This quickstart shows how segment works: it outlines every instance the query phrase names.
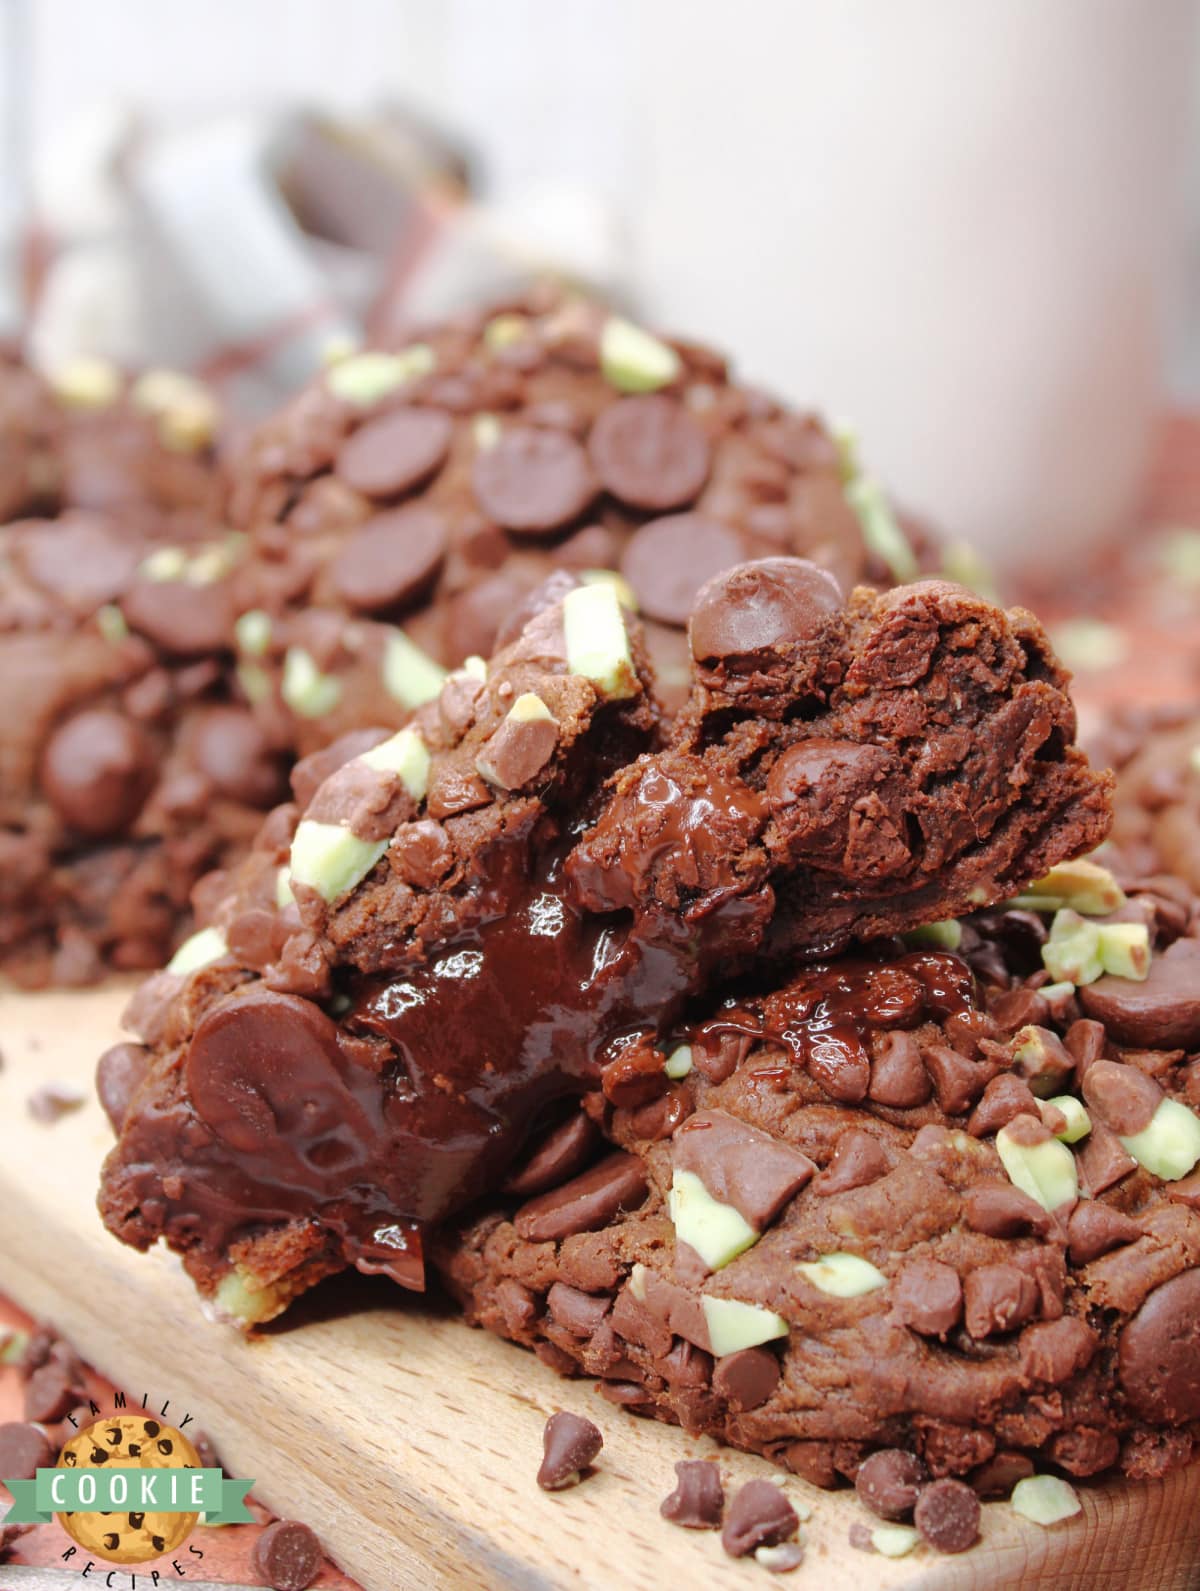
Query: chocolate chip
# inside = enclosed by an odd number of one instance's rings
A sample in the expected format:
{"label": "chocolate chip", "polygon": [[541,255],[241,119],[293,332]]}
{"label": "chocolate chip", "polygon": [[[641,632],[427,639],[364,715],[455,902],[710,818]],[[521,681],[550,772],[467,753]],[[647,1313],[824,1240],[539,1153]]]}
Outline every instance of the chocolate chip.
{"label": "chocolate chip", "polygon": [[559,725],[537,696],[531,696],[536,711],[522,712],[526,698],[522,696],[484,745],[477,759],[477,768],[492,784],[505,791],[517,790],[538,776],[553,757],[559,739]]}
{"label": "chocolate chip", "polygon": [[944,1263],[928,1259],[911,1261],[902,1270],[893,1287],[893,1307],[899,1322],[922,1335],[944,1338],[957,1324],[962,1312],[962,1284],[956,1271]]}
{"label": "chocolate chip", "polygon": [[914,1511],[914,1522],[923,1539],[938,1551],[945,1553],[957,1553],[967,1550],[978,1540],[981,1510],[978,1497],[970,1487],[957,1480],[943,1479],[933,1482],[922,1491]]}
{"label": "chocolate chip", "polygon": [[578,1173],[589,1159],[598,1140],[598,1130],[583,1110],[577,1110],[544,1136],[520,1167],[510,1174],[503,1185],[503,1192],[527,1198],[559,1184]]}
{"label": "chocolate chip", "polygon": [[559,1281],[552,1285],[547,1295],[547,1307],[553,1320],[575,1336],[588,1339],[600,1328],[613,1302],[608,1295],[596,1296]]}
{"label": "chocolate chip", "polygon": [[713,1389],[736,1413],[757,1409],[773,1395],[781,1379],[781,1365],[777,1355],[761,1346],[736,1351],[717,1360],[713,1376]]}
{"label": "chocolate chip", "polygon": [[64,1418],[74,1407],[83,1395],[82,1379],[72,1362],[62,1363],[52,1358],[32,1373],[26,1385],[24,1399],[24,1413],[27,1420],[43,1423],[53,1423]]}
{"label": "chocolate chip", "polygon": [[335,475],[352,489],[369,497],[384,498],[399,496],[426,481],[444,463],[453,435],[453,423],[449,415],[439,409],[415,407],[399,407],[367,421],[352,432],[340,446],[334,465]]}
{"label": "chocolate chip", "polygon": [[1094,1114],[1120,1138],[1132,1137],[1140,1133],[1148,1126],[1164,1096],[1163,1091],[1155,1081],[1136,1067],[1100,1059],[1089,1068],[1083,1080],[1082,1089],[1086,1103]]}
{"label": "chocolate chip", "polygon": [[1049,1009],[1046,1000],[1037,990],[1021,986],[1004,992],[990,1002],[989,1011],[994,1020],[1005,1033],[1012,1034],[1020,1028],[1030,1025],[1044,1026],[1049,1014]]}
{"label": "chocolate chip", "polygon": [[353,608],[363,613],[376,613],[410,603],[423,594],[434,580],[445,558],[447,542],[445,522],[438,510],[418,504],[377,514],[353,531],[346,539],[330,567],[330,579],[337,593]]}
{"label": "chocolate chip", "polygon": [[1182,1048],[1191,1052],[1200,1046],[1200,939],[1179,939],[1166,950],[1152,956],[1147,978],[1140,982],[1108,975],[1078,990],[1078,997],[1087,1015],[1103,1023],[1110,1037],[1123,1044],[1150,1049]]}
{"label": "chocolate chip", "polygon": [[51,1125],[66,1115],[82,1107],[85,1102],[85,1096],[77,1090],[62,1084],[51,1082],[38,1086],[27,1098],[27,1109],[33,1119],[45,1125]]}
{"label": "chocolate chip", "polygon": [[141,811],[155,780],[157,760],[154,747],[144,730],[116,711],[98,708],[82,711],[60,725],[47,742],[42,755],[40,781],[45,794],[63,821],[86,835],[100,837],[119,832],[129,826]]}
{"label": "chocolate chip", "polygon": [[1017,1266],[1005,1263],[977,1265],[967,1273],[963,1282],[964,1298],[964,1324],[969,1335],[978,1340],[1017,1329],[1032,1318],[1038,1306],[1038,1291],[1033,1279]]}
{"label": "chocolate chip", "polygon": [[543,1434],[543,1459],[537,1475],[537,1483],[543,1490],[552,1491],[572,1486],[583,1478],[583,1472],[592,1465],[603,1445],[603,1435],[593,1422],[569,1411],[559,1411],[548,1419]]}
{"label": "chocolate chip", "polygon": [[795,1193],[809,1182],[816,1169],[814,1163],[800,1151],[722,1111],[709,1111],[693,1115],[678,1129],[673,1140],[675,1166],[698,1176],[713,1199],[737,1210],[755,1231],[763,1231]]}
{"label": "chocolate chip", "polygon": [[516,534],[536,535],[551,531],[579,517],[593,500],[598,485],[582,445],[564,431],[515,427],[505,430],[494,445],[478,454],[473,465],[473,486],[482,508],[499,524]]}
{"label": "chocolate chip", "polygon": [[887,1155],[878,1140],[871,1134],[859,1129],[848,1129],[839,1136],[830,1164],[818,1175],[813,1185],[813,1192],[818,1195],[827,1196],[851,1190],[872,1183],[886,1174],[888,1169]]}
{"label": "chocolate chip", "polygon": [[932,1079],[939,1106],[948,1115],[960,1115],[966,1113],[982,1093],[988,1080],[987,1072],[979,1064],[968,1059],[947,1045],[932,1043],[924,1046],[922,1052],[923,1061]]}
{"label": "chocolate chip", "polygon": [[19,1479],[32,1479],[38,1468],[48,1468],[54,1464],[54,1451],[44,1432],[36,1425],[30,1423],[8,1422],[0,1425],[0,1480]]}
{"label": "chocolate chip", "polygon": [[896,1108],[914,1108],[924,1103],[932,1094],[932,1084],[922,1061],[918,1041],[912,1033],[900,1029],[877,1035],[873,1042],[874,1055],[871,1066],[869,1097],[878,1103]]}
{"label": "chocolate chip", "polygon": [[1052,1387],[1060,1387],[1079,1371],[1086,1367],[1094,1356],[1098,1343],[1096,1336],[1084,1322],[1073,1316],[1061,1316],[1057,1319],[1045,1320],[1026,1327],[1019,1339],[1020,1363],[1022,1374],[1033,1382]]}
{"label": "chocolate chip", "polygon": [[680,627],[685,625],[699,590],[708,579],[733,567],[745,558],[745,544],[734,529],[715,519],[694,512],[651,520],[636,531],[622,555],[620,569],[637,594],[641,610],[650,617]]}
{"label": "chocolate chip", "polygon": [[1033,1233],[1042,1234],[1049,1229],[1051,1218],[1048,1212],[1031,1197],[1012,1185],[996,1182],[977,1184],[967,1189],[963,1198],[963,1212],[967,1225],[976,1231],[998,1238],[1012,1238]]}
{"label": "chocolate chip", "polygon": [[749,562],[708,582],[698,595],[689,628],[692,656],[700,662],[750,657],[768,650],[812,640],[820,633],[831,616],[842,611],[845,602],[835,578],[814,564],[799,559],[775,558]]}
{"label": "chocolate chip", "polygon": [[320,1572],[323,1557],[318,1539],[308,1526],[298,1521],[278,1520],[266,1527],[255,1542],[252,1554],[252,1568],[274,1591],[307,1591]]}
{"label": "chocolate chip", "polygon": [[1034,1474],[1034,1464],[1028,1454],[1011,1450],[1000,1450],[980,1468],[971,1473],[971,1486],[980,1497],[988,1499],[1008,1498],[1018,1481]]}
{"label": "chocolate chip", "polygon": [[1037,1102],[1028,1084],[1024,1080],[1006,1072],[989,1080],[978,1103],[968,1119],[967,1130],[974,1137],[983,1137],[997,1132],[1020,1114],[1036,1115],[1038,1110]]}
{"label": "chocolate chip", "polygon": [[137,579],[121,599],[121,609],[130,627],[144,635],[162,651],[172,657],[195,657],[228,649],[232,644],[235,614],[231,590],[228,580],[199,584],[181,580],[168,581]]}
{"label": "chocolate chip", "polygon": [[1104,1123],[1097,1120],[1092,1123],[1092,1130],[1076,1149],[1076,1164],[1082,1183],[1091,1197],[1095,1198],[1136,1169],[1137,1162],[1124,1148],[1119,1139]]}
{"label": "chocolate chip", "polygon": [[1080,1018],[1070,1024],[1064,1036],[1064,1045],[1075,1060],[1077,1075],[1081,1079],[1093,1063],[1103,1055],[1107,1042],[1106,1030],[1101,1023],[1085,1018]]}
{"label": "chocolate chip", "polygon": [[1121,1334],[1118,1351],[1118,1376],[1127,1401],[1138,1415],[1155,1424],[1180,1424],[1200,1418],[1200,1270],[1188,1270],[1153,1290]]}
{"label": "chocolate chip", "polygon": [[603,411],[592,427],[588,447],[592,463],[605,488],[625,503],[650,512],[662,513],[691,504],[704,486],[710,468],[710,448],[705,432],[677,400],[662,393],[623,398]]}
{"label": "chocolate chip", "polygon": [[370,1142],[371,1130],[337,1068],[337,1030],[328,1017],[311,1001],[253,986],[251,992],[229,1003],[212,1006],[196,1028],[184,1060],[189,1095],[199,1117],[232,1149],[245,1153],[268,1154],[295,1133],[310,1138],[319,1119],[327,1119],[344,1136],[357,1135]]}
{"label": "chocolate chip", "polygon": [[720,1472],[716,1463],[704,1459],[675,1462],[676,1488],[660,1505],[660,1514],[671,1522],[689,1529],[714,1529],[720,1525],[724,1509],[724,1491]]}
{"label": "chocolate chip", "polygon": [[923,1461],[915,1454],[899,1449],[886,1449],[871,1454],[859,1468],[854,1482],[859,1500],[876,1515],[891,1522],[910,1519],[922,1487],[929,1481],[929,1472]]}
{"label": "chocolate chip", "polygon": [[1142,1229],[1138,1223],[1120,1211],[1091,1199],[1083,1199],[1076,1205],[1070,1216],[1067,1227],[1070,1258],[1075,1265],[1085,1265],[1116,1248],[1137,1240],[1142,1236]]}
{"label": "chocolate chip", "polygon": [[557,569],[531,590],[505,614],[500,616],[501,622],[495,636],[494,649],[500,650],[517,640],[528,623],[537,616],[560,603],[569,591],[576,589],[580,583],[573,574],[564,569]]}
{"label": "chocolate chip", "polygon": [[136,537],[122,534],[120,526],[100,517],[79,513],[24,529],[14,526],[10,532],[15,559],[37,585],[55,594],[81,614],[89,614],[120,595],[134,575],[140,555]]}
{"label": "chocolate chip", "polygon": [[871,1081],[871,1063],[870,1056],[859,1034],[847,1023],[808,1036],[805,1048],[807,1067],[810,1076],[830,1097],[844,1104],[858,1104],[865,1098]]}
{"label": "chocolate chip", "polygon": [[283,760],[272,747],[263,728],[247,709],[230,705],[207,707],[199,714],[192,732],[191,747],[197,766],[212,783],[217,793],[249,806],[264,810],[286,798],[286,780]]}
{"label": "chocolate chip", "polygon": [[780,1489],[766,1480],[752,1480],[743,1485],[730,1503],[721,1537],[723,1549],[732,1557],[746,1557],[762,1546],[777,1545],[795,1534],[800,1522],[794,1508]]}
{"label": "chocolate chip", "polygon": [[514,1216],[514,1224],[519,1235],[529,1242],[555,1241],[581,1232],[597,1230],[606,1225],[618,1214],[636,1209],[645,1199],[648,1186],[644,1165],[636,1156],[616,1152],[571,1181],[538,1196],[521,1207]]}

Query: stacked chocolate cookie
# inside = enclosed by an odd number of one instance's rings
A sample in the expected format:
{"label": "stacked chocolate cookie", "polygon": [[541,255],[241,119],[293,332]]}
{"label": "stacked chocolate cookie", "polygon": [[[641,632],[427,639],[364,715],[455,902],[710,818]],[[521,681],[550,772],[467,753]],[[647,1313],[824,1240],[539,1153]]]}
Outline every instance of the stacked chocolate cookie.
{"label": "stacked chocolate cookie", "polygon": [[804,551],[849,585],[863,577],[888,585],[931,557],[823,426],[731,381],[721,357],[693,345],[664,342],[590,304],[553,297],[432,328],[399,351],[372,350],[340,359],[221,463],[217,456],[219,413],[205,389],[169,371],[128,378],[103,361],[81,360],[46,382],[12,359],[0,367],[0,517],[41,514],[4,532],[0,606],[6,710],[0,748],[6,770],[0,824],[0,959],[25,983],[90,981],[107,970],[162,965],[187,929],[190,891],[206,870],[236,861],[292,762],[357,728],[397,728],[440,691],[447,669],[519,632],[526,598],[556,567],[614,585],[627,606],[642,608],[659,698],[678,704],[688,688],[683,626],[695,591],[707,576],[754,554]]}

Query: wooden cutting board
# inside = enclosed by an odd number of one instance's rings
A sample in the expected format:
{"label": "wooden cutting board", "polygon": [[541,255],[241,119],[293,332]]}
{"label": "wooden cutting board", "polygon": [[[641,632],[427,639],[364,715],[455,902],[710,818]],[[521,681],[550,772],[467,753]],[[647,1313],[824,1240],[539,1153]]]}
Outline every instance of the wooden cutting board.
{"label": "wooden cutting board", "polygon": [[[684,1531],[660,1520],[658,1503],[672,1487],[675,1460],[715,1452],[714,1444],[615,1410],[586,1382],[563,1382],[529,1354],[466,1327],[448,1308],[410,1297],[384,1281],[326,1284],[283,1325],[250,1340],[204,1319],[191,1286],[169,1254],[136,1255],[105,1232],[93,1207],[98,1166],[111,1140],[106,1120],[89,1092],[95,1056],[115,1038],[125,990],[33,996],[0,991],[0,1291],[59,1328],[96,1367],[126,1390],[189,1412],[213,1437],[231,1472],[255,1480],[255,1493],[276,1512],[311,1523],[334,1559],[369,1591],[482,1587],[492,1591],[555,1591],[562,1587],[638,1591],[766,1585],[762,1568],[726,1558],[714,1533]],[[813,1511],[805,1529],[809,1557],[793,1583],[841,1591],[873,1586],[968,1591],[1005,1587],[1177,1591],[1200,1584],[1200,1465],[1160,1483],[1088,1487],[1082,1517],[1046,1531],[1027,1524],[1002,1503],[985,1507],[982,1544],[958,1559],[920,1549],[904,1561],[864,1555],[847,1545],[849,1524],[864,1516],[850,1493],[826,1494],[783,1476],[785,1491]],[[548,1496],[534,1485],[544,1419],[559,1406],[590,1415],[607,1438],[597,1473],[577,1489]],[[26,1102],[34,1087],[51,1080],[89,1090],[88,1104],[49,1126],[32,1120]],[[728,1489],[755,1475],[781,1476],[760,1460],[726,1451],[721,1459]]]}

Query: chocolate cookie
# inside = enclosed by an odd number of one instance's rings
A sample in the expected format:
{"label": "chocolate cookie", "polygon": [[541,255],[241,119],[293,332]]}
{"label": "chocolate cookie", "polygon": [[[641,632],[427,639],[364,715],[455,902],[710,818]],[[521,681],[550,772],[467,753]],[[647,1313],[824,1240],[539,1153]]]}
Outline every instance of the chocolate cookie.
{"label": "chocolate cookie", "polygon": [[6,527],[0,597],[0,952],[6,971],[26,984],[89,982],[109,967],[125,970],[161,966],[180,936],[195,881],[246,848],[264,813],[285,794],[284,761],[245,706],[232,700],[229,662],[233,618],[227,573],[237,551],[221,536],[182,545],[169,542],[164,521],[153,532],[100,513],[67,512],[55,520],[26,520]]}
{"label": "chocolate cookie", "polygon": [[[590,1095],[584,1109],[611,1142],[597,1168],[584,1164],[530,1201],[505,1200],[438,1238],[433,1258],[472,1322],[533,1348],[562,1373],[599,1377],[612,1402],[761,1453],[822,1486],[856,1479],[867,1503],[888,1518],[908,1517],[920,1497],[928,1536],[936,1510],[928,1478],[963,1477],[991,1492],[997,1467],[1017,1477],[1031,1469],[1026,1454],[1080,1476],[1119,1466],[1134,1477],[1161,1473],[1188,1460],[1200,1411],[1195,1324],[1200,1293],[1200,1123],[1193,1066],[1180,1051],[1133,1049],[1069,1006],[1041,1030],[1068,1058],[1052,1092],[1024,1069],[1032,1029],[1020,1021],[1046,974],[1020,976],[995,917],[964,925],[964,946],[988,971],[980,980],[960,955],[887,946],[810,969],[659,1038],[658,1092]],[[628,1193],[616,1211],[577,1191],[619,1167]]]}
{"label": "chocolate cookie", "polygon": [[[1070,745],[1071,713],[1040,631],[940,583],[844,601],[833,579],[810,563],[786,559],[729,577],[758,595],[724,618],[725,586],[708,587],[692,624],[697,683],[673,728],[657,713],[639,629],[609,584],[550,583],[522,632],[487,665],[462,669],[395,735],[362,732],[298,765],[295,805],[272,814],[245,866],[205,897],[205,928],[136,999],[130,1023],[151,1052],[143,1081],[113,1108],[122,1130],[105,1170],[101,1207],[112,1231],[141,1248],[165,1236],[206,1293],[243,1322],[266,1318],[322,1273],[349,1263],[421,1286],[423,1237],[430,1227],[507,1178],[534,1195],[592,1151],[591,1135],[571,1124],[513,1171],[534,1119],[562,1117],[571,1101],[598,1091],[621,1107],[653,1103],[664,1091],[663,1039],[694,999],[865,932],[894,932],[997,900],[1104,834],[1106,787]],[[571,1197],[600,1225],[645,1196],[637,1160],[605,1161]],[[870,1088],[870,1056],[832,1027],[810,1063],[851,1104]],[[899,1044],[878,1084],[903,1108],[913,1060]],[[744,650],[719,656],[695,637],[736,633]],[[971,1092],[943,1056],[941,1087],[949,1100]],[[901,979],[893,999],[919,1006],[923,984]],[[551,1201],[545,1233],[576,1216]],[[801,766],[817,750],[818,804]],[[976,743],[1005,748],[1002,777]],[[892,823],[904,853],[872,843]]]}
{"label": "chocolate cookie", "polygon": [[[688,688],[685,620],[704,580],[749,557],[797,553],[828,567],[847,589],[861,579],[889,585],[937,562],[927,538],[913,526],[902,530],[882,499],[861,518],[848,482],[858,468],[820,422],[735,383],[720,355],[694,345],[661,341],[592,304],[545,294],[513,311],[469,314],[420,331],[405,348],[354,353],[331,367],[251,436],[232,466],[231,519],[250,536],[250,555],[238,581],[239,608],[249,614],[243,662],[259,696],[258,709],[308,751],[362,725],[398,726],[412,709],[434,696],[446,669],[494,650],[514,608],[557,567],[591,580],[619,571],[622,599],[642,614],[663,700],[676,705]],[[877,535],[881,515],[891,537]]]}

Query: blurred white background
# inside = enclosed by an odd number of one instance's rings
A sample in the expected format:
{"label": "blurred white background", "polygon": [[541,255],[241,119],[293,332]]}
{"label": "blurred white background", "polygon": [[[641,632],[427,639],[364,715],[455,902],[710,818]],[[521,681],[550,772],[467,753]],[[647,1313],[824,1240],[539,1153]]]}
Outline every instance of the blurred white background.
{"label": "blurred white background", "polygon": [[876,466],[905,499],[1008,562],[1050,558],[1131,523],[1169,370],[1184,397],[1198,398],[1195,206],[1187,204],[1197,52],[1196,0],[505,0],[209,0],[200,8],[149,0],[3,0],[7,194],[18,171],[33,169],[43,195],[62,190],[72,127],[104,105],[130,104],[169,124],[264,104],[306,102],[352,110],[381,97],[404,99],[460,133],[476,153],[486,196],[535,216],[543,195],[578,188],[612,220],[621,271],[651,318],[730,347],[748,374],[855,423]]}

